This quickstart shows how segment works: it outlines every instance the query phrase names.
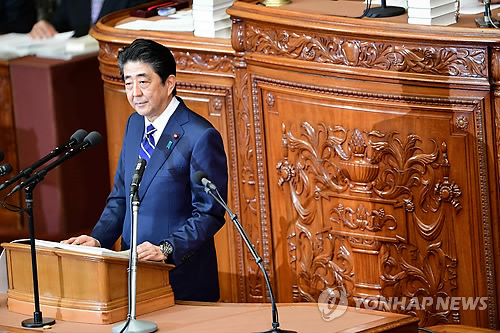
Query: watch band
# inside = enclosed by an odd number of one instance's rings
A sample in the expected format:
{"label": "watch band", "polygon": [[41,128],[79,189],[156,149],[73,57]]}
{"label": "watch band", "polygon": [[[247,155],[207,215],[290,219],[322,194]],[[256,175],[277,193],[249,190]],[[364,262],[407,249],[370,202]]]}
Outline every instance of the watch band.
{"label": "watch band", "polygon": [[173,247],[170,243],[165,241],[161,241],[159,245],[161,251],[167,259],[171,255],[173,251]]}

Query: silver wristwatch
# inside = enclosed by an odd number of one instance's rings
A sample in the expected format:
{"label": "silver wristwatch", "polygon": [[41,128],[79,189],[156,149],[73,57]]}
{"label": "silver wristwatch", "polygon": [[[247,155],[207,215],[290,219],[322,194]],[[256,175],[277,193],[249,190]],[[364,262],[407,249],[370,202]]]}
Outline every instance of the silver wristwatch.
{"label": "silver wristwatch", "polygon": [[161,241],[159,245],[159,247],[161,251],[167,259],[171,255],[173,251],[173,247],[170,243],[165,241]]}

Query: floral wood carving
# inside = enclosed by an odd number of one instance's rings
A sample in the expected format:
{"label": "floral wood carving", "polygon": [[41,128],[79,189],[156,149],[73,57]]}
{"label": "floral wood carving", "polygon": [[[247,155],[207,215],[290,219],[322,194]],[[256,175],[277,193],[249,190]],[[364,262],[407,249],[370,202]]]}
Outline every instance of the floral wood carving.
{"label": "floral wood carving", "polygon": [[319,63],[403,72],[462,77],[486,77],[487,73],[486,66],[486,48],[460,48],[448,46],[439,47],[414,45],[404,44],[398,45],[387,42],[378,42],[346,39],[329,35],[311,34],[291,32],[284,29],[280,30],[247,24],[246,29],[246,48],[254,52]]}
{"label": "floral wood carving", "polygon": [[495,113],[495,126],[496,138],[497,158],[497,162],[500,166],[500,91],[496,90],[494,94],[494,99],[495,109],[494,107]]}
{"label": "floral wood carving", "polygon": [[462,115],[460,116],[458,116],[456,120],[456,127],[460,130],[465,131],[468,127],[468,121],[466,117]]}
{"label": "floral wood carving", "polygon": [[245,45],[244,36],[244,24],[241,19],[233,18],[232,19],[232,35],[231,39],[232,41],[232,45],[235,50],[239,52],[244,51],[244,43]]}
{"label": "floral wood carving", "polygon": [[211,72],[228,73],[232,75],[234,69],[232,62],[232,57],[225,55],[220,55],[208,53],[204,54],[199,54],[190,52],[172,51],[176,61],[178,71],[201,72]]}
{"label": "floral wood carving", "polygon": [[[450,179],[450,163],[447,156],[447,144],[443,142],[440,150],[434,140],[430,152],[424,152],[419,144],[421,139],[413,133],[402,138],[396,131],[387,134],[377,131],[364,131],[319,123],[315,127],[304,121],[297,136],[282,124],[282,158],[277,164],[278,186],[289,188],[290,203],[295,209],[295,217],[289,222],[288,235],[289,263],[297,278],[293,291],[294,300],[314,301],[319,293],[326,287],[344,286],[352,304],[354,297],[369,294],[375,298],[416,294],[412,289],[414,279],[427,286],[427,292],[431,295],[451,295],[455,287],[457,261],[452,227],[447,227],[453,224],[453,216],[461,211],[459,186]],[[369,260],[380,263],[380,286],[363,281],[356,274],[355,261],[366,262],[370,259],[355,259],[363,256],[377,256],[379,260]],[[417,313],[422,323],[456,322],[460,320],[458,313],[441,313],[434,308]],[[417,240],[407,238],[405,228],[416,229]],[[390,252],[395,248],[400,250],[411,249],[409,259],[401,254]],[[440,265],[445,265],[447,272],[441,272],[442,266],[435,267],[431,258],[438,255]],[[448,274],[443,278],[438,278],[448,283],[437,283],[435,274]],[[437,245],[417,247],[422,241]],[[363,285],[364,291],[357,291],[359,285]],[[352,207],[352,200],[356,200],[356,206]],[[322,220],[321,216],[329,216],[326,220]]]}
{"label": "floral wood carving", "polygon": [[381,250],[382,266],[382,293],[386,298],[393,297],[419,298],[424,297],[433,297],[432,306],[404,311],[420,318],[419,326],[430,326],[442,323],[460,323],[460,317],[458,311],[438,309],[437,298],[441,297],[445,299],[454,296],[453,292],[456,288],[457,282],[457,260],[452,258],[443,251],[441,242],[437,242],[426,247],[425,251],[420,251],[416,246],[408,244],[395,244],[387,243],[383,245]]}
{"label": "floral wood carving", "polygon": [[[207,53],[197,53],[172,50],[176,63],[178,72],[211,72],[233,76],[234,68],[232,61],[233,60],[232,56]],[[106,64],[116,66],[117,62],[118,52],[126,45],[106,43],[107,44],[101,44],[99,54],[99,62]],[[121,77],[110,73],[104,73],[106,78],[113,81],[121,81]]]}
{"label": "floral wood carving", "polygon": [[384,226],[390,230],[395,230],[397,223],[395,217],[390,215],[386,215],[384,209],[374,210],[370,211],[365,208],[363,204],[360,204],[356,210],[349,207],[344,207],[344,205],[340,203],[339,205],[331,210],[330,221],[346,226],[351,229],[358,229],[361,231],[367,230],[373,232],[380,231]]}
{"label": "floral wood carving", "polygon": [[106,43],[100,43],[99,57],[99,61],[101,62],[110,63],[116,63],[117,61],[117,57],[119,52],[125,45],[120,44]]}
{"label": "floral wood carving", "polygon": [[304,301],[315,302],[318,298],[320,293],[327,288],[333,288],[337,286],[350,286],[349,290],[353,289],[354,266],[351,246],[344,238],[333,234],[326,230],[313,236],[307,228],[299,223],[296,224],[297,233],[290,237],[288,237],[289,245],[299,257],[294,266],[297,274],[297,284],[292,287],[297,291],[294,295],[294,301]]}
{"label": "floral wood carving", "polygon": [[[255,167],[257,163],[254,147],[254,137],[252,134],[252,119],[250,109],[248,75],[245,69],[236,68],[236,77],[237,87],[235,90],[235,99],[236,103],[235,112],[235,126],[238,137],[236,141],[238,146],[237,150],[239,165],[239,181],[240,191],[241,221],[251,240],[258,252],[262,253],[259,249],[262,245],[261,236],[258,229],[257,192],[256,180],[257,176]],[[246,290],[248,294],[239,298],[245,302],[261,302],[265,300],[264,283],[263,277],[254,260],[245,249],[242,250],[242,260],[244,256],[243,266],[246,271],[241,275],[248,277],[246,282],[242,281],[241,290]],[[239,236],[240,247],[244,247]]]}

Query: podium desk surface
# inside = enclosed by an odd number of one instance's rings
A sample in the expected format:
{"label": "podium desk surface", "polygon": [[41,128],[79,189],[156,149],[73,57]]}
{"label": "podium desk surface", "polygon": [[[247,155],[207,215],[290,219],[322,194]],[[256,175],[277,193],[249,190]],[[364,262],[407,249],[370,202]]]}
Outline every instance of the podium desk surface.
{"label": "podium desk surface", "polygon": [[[146,320],[158,324],[158,332],[180,333],[184,332],[195,333],[213,332],[222,333],[254,332],[270,330],[271,326],[271,313],[270,304],[216,303],[178,302],[175,306],[137,317],[138,320]],[[315,303],[278,304],[281,328],[303,333],[350,332],[417,332],[418,319],[410,316],[371,310],[357,310],[349,307],[343,315],[330,321],[323,320],[320,311]],[[40,329],[23,329],[21,322],[29,317],[25,315],[9,312],[7,308],[7,294],[0,294],[0,332],[26,332],[47,331]],[[115,324],[105,325],[99,325],[60,321],[56,321],[56,324],[52,326],[51,332],[91,333],[110,332]]]}

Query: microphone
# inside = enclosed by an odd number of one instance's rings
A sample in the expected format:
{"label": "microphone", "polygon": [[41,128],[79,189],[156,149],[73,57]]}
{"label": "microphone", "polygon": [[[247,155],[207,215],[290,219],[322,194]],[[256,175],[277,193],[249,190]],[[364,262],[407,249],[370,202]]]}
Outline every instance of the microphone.
{"label": "microphone", "polygon": [[146,167],[146,163],[147,163],[145,159],[139,158],[136,165],[135,171],[133,175],[132,180],[130,187],[130,195],[134,195],[138,191],[139,185],[141,181]]}
{"label": "microphone", "polygon": [[218,193],[216,185],[209,180],[207,175],[203,170],[198,170],[193,174],[192,179],[194,183],[205,187],[205,192],[213,197],[227,212],[243,240],[263,274],[269,294],[271,302],[272,314],[272,329],[271,329],[262,333],[298,333],[294,331],[279,329],[278,312],[269,278],[263,264],[263,260],[259,255],[255,249],[243,227],[239,221],[237,215],[233,213]]}
{"label": "microphone", "polygon": [[44,168],[36,172],[29,178],[23,182],[14,187],[14,189],[7,195],[9,196],[14,193],[26,187],[39,182],[44,179],[45,175],[51,170],[78,153],[88,148],[95,146],[101,142],[102,137],[97,131],[93,131],[84,138],[83,142],[80,143],[73,147],[61,157]]}
{"label": "microphone", "polygon": [[208,175],[203,171],[199,170],[194,173],[192,178],[195,183],[199,185],[205,186],[205,190],[208,194],[208,191],[217,191],[217,189],[216,185],[211,182],[208,178]]}
{"label": "microphone", "polygon": [[491,9],[490,4],[491,6],[491,0],[485,0],[483,1],[484,7],[484,16],[479,18],[475,18],[476,25],[483,28],[487,28],[491,27],[495,28],[499,28],[499,23],[497,19],[492,18]]}
{"label": "microphone", "polygon": [[12,166],[8,163],[4,163],[6,164],[0,165],[0,176],[3,176],[11,172],[12,170]]}
{"label": "microphone", "polygon": [[29,167],[21,171],[15,176],[0,185],[0,191],[7,187],[16,182],[20,179],[29,177],[33,171],[53,158],[61,154],[75,145],[81,143],[83,139],[87,136],[87,132],[83,129],[79,129],[71,136],[69,141],[63,145],[57,147],[52,151],[44,157]]}

